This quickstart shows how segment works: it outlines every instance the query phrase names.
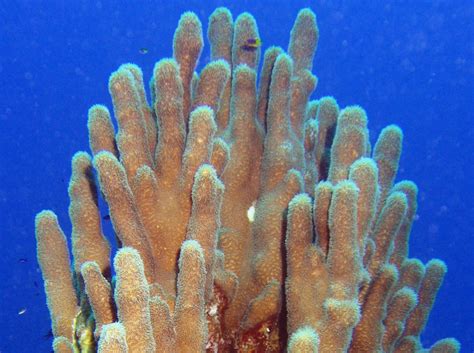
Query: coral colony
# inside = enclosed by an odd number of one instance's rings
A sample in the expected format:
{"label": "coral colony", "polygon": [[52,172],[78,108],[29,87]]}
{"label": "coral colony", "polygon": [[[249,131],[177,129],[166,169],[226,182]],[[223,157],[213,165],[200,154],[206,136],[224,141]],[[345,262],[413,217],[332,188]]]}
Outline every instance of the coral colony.
{"label": "coral colony", "polygon": [[[41,211],[36,219],[37,246],[52,323],[55,352],[145,353],[150,352],[457,352],[460,345],[452,338],[441,340],[425,351],[419,340],[447,268],[441,260],[432,260],[425,264],[408,256],[408,240],[417,205],[417,187],[410,180],[394,183],[401,151],[402,131],[394,125],[383,128],[374,147],[370,145],[365,111],[357,105],[340,109],[332,97],[308,100],[318,81],[311,71],[319,35],[315,15],[308,9],[301,10],[293,27],[287,52],[277,46],[266,49],[257,88],[257,69],[261,52],[259,36],[254,18],[246,12],[234,21],[228,9],[218,8],[209,18],[208,38],[211,46],[211,60],[198,75],[195,70],[203,45],[202,25],[194,13],[183,13],[174,36],[173,57],[157,62],[151,81],[152,105],[147,103],[142,74],[137,65],[125,64],[110,76],[109,88],[119,131],[115,132],[110,113],[104,105],[94,105],[89,112],[88,128],[92,156],[80,151],[72,158],[72,174],[69,186],[72,254],[72,265],[65,236],[53,211]],[[111,246],[102,232],[97,195],[105,197],[119,248],[111,260]]]}

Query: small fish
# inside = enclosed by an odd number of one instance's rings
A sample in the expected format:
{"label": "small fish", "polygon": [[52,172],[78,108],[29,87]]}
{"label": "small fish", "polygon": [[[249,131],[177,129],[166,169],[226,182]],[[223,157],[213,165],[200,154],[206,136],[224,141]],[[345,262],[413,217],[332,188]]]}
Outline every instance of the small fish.
{"label": "small fish", "polygon": [[22,308],[18,313],[18,315],[22,315],[26,313],[27,309],[28,308]]}
{"label": "small fish", "polygon": [[43,335],[43,337],[45,340],[50,339],[54,337],[52,330],[51,328],[47,333]]}
{"label": "small fish", "polygon": [[139,49],[139,53],[143,55],[147,54],[149,52],[148,48],[144,47],[143,47]]}
{"label": "small fish", "polygon": [[248,38],[240,47],[241,49],[245,51],[254,51],[258,49],[261,45],[262,43],[260,39],[258,38]]}
{"label": "small fish", "polygon": [[18,261],[20,263],[27,263],[28,261],[28,259],[26,258],[19,258]]}
{"label": "small fish", "polygon": [[104,220],[108,220],[106,221],[110,220],[110,216],[108,213],[107,215],[105,215],[101,218]]}

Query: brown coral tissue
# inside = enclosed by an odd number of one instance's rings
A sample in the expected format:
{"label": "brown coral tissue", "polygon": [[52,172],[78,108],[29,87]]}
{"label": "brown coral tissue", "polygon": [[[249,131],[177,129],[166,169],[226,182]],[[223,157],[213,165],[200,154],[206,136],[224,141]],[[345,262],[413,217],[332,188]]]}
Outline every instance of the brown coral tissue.
{"label": "brown coral tissue", "polygon": [[[459,344],[452,338],[441,340],[424,350],[419,339],[447,269],[442,261],[434,259],[425,264],[408,256],[408,241],[417,206],[417,187],[412,181],[395,181],[402,145],[402,131],[394,124],[383,129],[373,147],[370,143],[366,112],[359,106],[340,108],[333,97],[309,100],[318,80],[311,72],[319,35],[315,14],[307,8],[300,11],[293,26],[287,51],[271,46],[263,54],[260,76],[256,79],[262,50],[255,18],[246,12],[234,19],[228,9],[218,8],[210,15],[207,35],[212,57],[199,73],[196,69],[203,46],[202,24],[194,13],[183,13],[173,38],[173,57],[159,60],[154,69],[148,101],[140,68],[126,63],[110,76],[109,86],[116,125],[107,107],[98,104],[89,109],[88,124],[91,154],[79,152],[72,158],[72,173],[69,185],[72,258],[65,236],[53,211],[41,211],[36,218],[37,249],[51,316],[55,352],[108,352],[113,353],[184,352],[459,352]],[[112,255],[109,240],[103,233],[97,197],[103,197],[108,206],[118,251]]]}

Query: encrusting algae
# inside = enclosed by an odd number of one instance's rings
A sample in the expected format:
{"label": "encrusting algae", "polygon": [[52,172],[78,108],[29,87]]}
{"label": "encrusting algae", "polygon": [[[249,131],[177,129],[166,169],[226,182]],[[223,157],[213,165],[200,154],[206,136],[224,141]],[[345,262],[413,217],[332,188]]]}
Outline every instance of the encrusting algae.
{"label": "encrusting algae", "polygon": [[[332,97],[309,100],[318,80],[311,72],[319,34],[315,15],[308,9],[301,10],[293,27],[287,52],[277,46],[266,49],[257,87],[257,70],[262,48],[255,19],[247,12],[234,19],[228,10],[220,7],[210,16],[207,36],[211,46],[211,60],[198,75],[195,71],[203,46],[202,26],[195,13],[183,13],[174,37],[173,56],[157,62],[150,84],[152,103],[147,102],[141,70],[133,64],[122,65],[110,78],[109,85],[118,129],[116,133],[107,107],[95,104],[89,111],[88,128],[92,155],[80,151],[72,158],[72,175],[69,183],[72,255],[72,265],[65,236],[53,211],[41,211],[36,218],[38,258],[42,270],[51,318],[55,352],[145,353],[150,352],[397,352],[459,352],[459,344],[452,338],[441,340],[425,351],[419,340],[447,268],[439,259],[424,264],[408,256],[408,240],[417,205],[417,186],[408,180],[394,183],[402,146],[402,131],[394,124],[382,130],[373,148],[369,141],[366,112],[357,105],[341,109]],[[103,235],[97,198],[100,192],[107,203],[119,250],[112,257],[108,238]]]}

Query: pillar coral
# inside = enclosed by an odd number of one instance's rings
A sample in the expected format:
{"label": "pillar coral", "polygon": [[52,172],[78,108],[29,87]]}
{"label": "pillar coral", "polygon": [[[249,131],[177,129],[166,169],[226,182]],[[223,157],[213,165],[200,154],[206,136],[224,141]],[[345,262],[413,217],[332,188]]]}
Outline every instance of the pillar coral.
{"label": "pillar coral", "polygon": [[[256,76],[262,48],[246,46],[249,39],[260,38],[254,18],[246,12],[234,19],[227,9],[219,8],[210,16],[208,30],[212,59],[198,74],[195,70],[203,47],[202,25],[194,13],[183,13],[173,39],[173,57],[158,61],[151,80],[151,105],[147,101],[141,70],[133,64],[122,65],[110,78],[109,85],[118,132],[106,107],[97,104],[89,110],[88,128],[92,155],[80,151],[72,158],[72,174],[69,186],[72,254],[71,264],[67,241],[53,211],[41,211],[35,220],[38,254],[50,311],[56,352],[293,352],[422,352],[420,337],[447,268],[441,260],[432,260],[426,264],[408,257],[408,239],[416,211],[417,187],[410,181],[395,182],[402,145],[402,131],[396,126],[385,127],[373,148],[370,144],[366,113],[359,105],[340,109],[333,97],[309,100],[318,80],[311,72],[319,34],[315,16],[308,8],[300,11],[293,27],[287,52],[277,46],[266,49],[258,85]],[[112,257],[109,240],[102,232],[98,201],[99,193],[107,201],[118,250]],[[458,352],[459,344],[453,339],[444,339],[429,347],[428,352]]]}

